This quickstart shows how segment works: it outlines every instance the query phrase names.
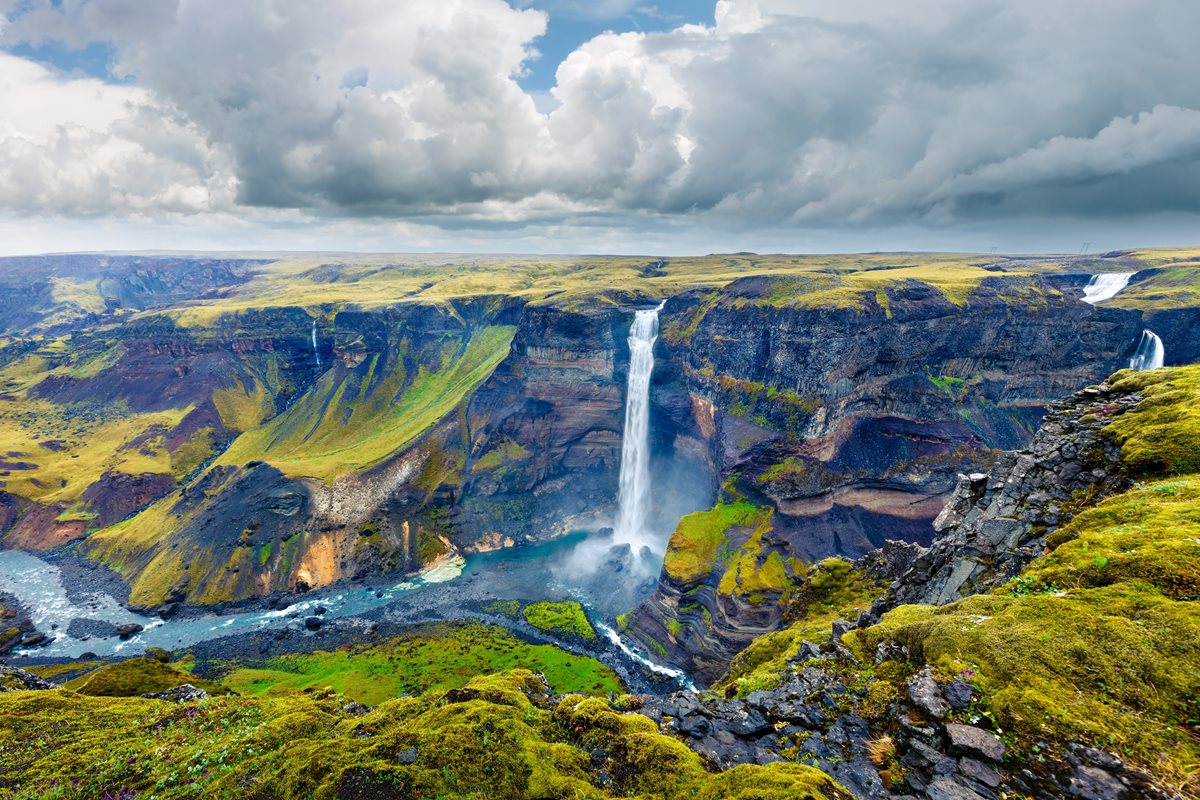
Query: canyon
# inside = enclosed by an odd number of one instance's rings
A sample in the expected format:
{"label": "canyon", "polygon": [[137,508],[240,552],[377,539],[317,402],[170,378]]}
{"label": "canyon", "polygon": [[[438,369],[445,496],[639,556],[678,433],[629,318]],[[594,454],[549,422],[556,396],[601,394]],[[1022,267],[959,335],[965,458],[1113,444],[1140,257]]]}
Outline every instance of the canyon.
{"label": "canyon", "polygon": [[[789,592],[811,566],[830,556],[861,557],[893,538],[927,545],[958,474],[986,468],[998,451],[1026,444],[1049,403],[1100,380],[1136,357],[1147,327],[1159,331],[1168,364],[1190,360],[1198,348],[1191,326],[1200,310],[1189,301],[1135,302],[1181,270],[1120,253],[1094,259],[971,259],[929,269],[922,258],[881,258],[865,263],[743,257],[682,260],[596,260],[601,279],[570,283],[545,278],[579,264],[516,263],[512,284],[483,292],[458,285],[488,262],[395,263],[84,256],[0,260],[5,305],[0,365],[8,445],[0,496],[2,546],[97,563],[127,584],[131,609],[168,616],[180,609],[253,603],[382,575],[411,574],[449,559],[551,541],[573,531],[618,527],[618,542],[632,540],[617,518],[633,327],[639,309],[657,304],[658,337],[645,381],[641,543],[668,557],[656,587],[620,624],[656,658],[709,681],[753,638],[786,624]],[[755,510],[719,531],[699,570],[672,570],[676,523],[734,502]],[[1093,275],[1118,274],[1128,285],[1101,303],[1083,302]],[[285,274],[291,296],[272,289]]]}

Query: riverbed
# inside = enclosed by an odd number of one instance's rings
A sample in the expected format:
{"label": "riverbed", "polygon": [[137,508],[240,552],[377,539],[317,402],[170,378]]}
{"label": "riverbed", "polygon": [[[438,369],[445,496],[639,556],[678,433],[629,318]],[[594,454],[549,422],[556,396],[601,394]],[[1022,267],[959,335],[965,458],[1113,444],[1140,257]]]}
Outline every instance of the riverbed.
{"label": "riverbed", "polygon": [[[303,595],[284,608],[269,608],[265,603],[227,613],[208,613],[192,609],[168,620],[126,609],[110,592],[64,587],[64,570],[50,561],[22,551],[0,551],[0,591],[14,596],[29,611],[34,625],[52,640],[46,646],[14,652],[13,657],[64,659],[91,653],[101,657],[140,655],[148,646],[177,650],[219,641],[231,651],[245,651],[249,642],[287,641],[287,649],[324,649],[380,622],[391,628],[474,617],[506,626],[526,635],[537,634],[521,620],[505,620],[482,610],[495,600],[577,599],[589,609],[606,644],[601,660],[623,662],[624,670],[649,670],[664,678],[686,684],[686,675],[653,663],[644,652],[604,624],[649,595],[659,562],[650,553],[635,561],[627,550],[613,550],[608,536],[580,533],[538,545],[449,559],[413,575],[385,581],[343,584]],[[142,625],[145,629],[125,640],[115,636],[114,627],[128,624]],[[312,632],[303,623],[319,613],[324,632]]]}

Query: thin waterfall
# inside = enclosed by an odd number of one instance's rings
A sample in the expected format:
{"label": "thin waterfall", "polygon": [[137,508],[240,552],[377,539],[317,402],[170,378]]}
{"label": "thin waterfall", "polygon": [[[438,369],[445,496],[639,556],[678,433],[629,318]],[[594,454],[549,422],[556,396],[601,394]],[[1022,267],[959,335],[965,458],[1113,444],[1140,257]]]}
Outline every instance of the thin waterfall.
{"label": "thin waterfall", "polygon": [[1144,371],[1158,369],[1164,365],[1165,351],[1162,341],[1156,334],[1146,328],[1142,333],[1137,349],[1130,360],[1129,368],[1139,371]]}
{"label": "thin waterfall", "polygon": [[319,353],[317,331],[318,320],[314,318],[312,323],[311,334],[312,349],[318,371],[322,368],[322,362]]}
{"label": "thin waterfall", "polygon": [[646,516],[649,505],[650,482],[649,463],[649,387],[654,364],[653,348],[658,336],[658,316],[665,302],[654,309],[637,311],[629,335],[630,363],[627,384],[625,421],[622,455],[619,478],[619,509],[614,531],[614,543],[629,544],[635,555],[644,547],[654,547],[646,529]]}
{"label": "thin waterfall", "polygon": [[1094,304],[1099,303],[1112,298],[1126,287],[1131,279],[1137,273],[1103,273],[1093,275],[1084,290],[1083,302]]}

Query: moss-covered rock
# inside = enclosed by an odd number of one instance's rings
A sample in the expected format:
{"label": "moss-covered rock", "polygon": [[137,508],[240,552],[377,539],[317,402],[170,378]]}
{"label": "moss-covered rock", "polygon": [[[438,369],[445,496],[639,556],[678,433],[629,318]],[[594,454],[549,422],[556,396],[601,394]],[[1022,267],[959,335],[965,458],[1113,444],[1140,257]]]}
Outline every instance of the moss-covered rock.
{"label": "moss-covered rock", "polygon": [[534,627],[552,634],[569,636],[591,641],[596,639],[596,632],[587,618],[586,612],[577,601],[552,602],[544,601],[527,605],[523,611],[524,618]]}
{"label": "moss-covered rock", "polygon": [[228,688],[214,682],[194,677],[158,660],[145,658],[136,658],[101,666],[67,683],[66,688],[84,695],[111,697],[132,697],[161,692],[185,684],[191,684],[214,695],[228,693]]}
{"label": "moss-covered rock", "polygon": [[[509,800],[568,798],[591,800],[632,794],[662,800],[705,798],[809,798],[813,800],[847,800],[849,796],[818,770],[793,764],[747,767],[717,776],[705,770],[698,756],[676,739],[660,734],[649,718],[617,712],[605,701],[571,694],[551,711],[545,682],[532,672],[517,670],[474,679],[461,689],[389,701],[364,714],[344,709],[344,698],[323,692],[267,698],[217,697],[178,707],[139,698],[92,697],[61,691],[10,693],[0,698],[0,797],[20,789],[22,797],[64,797],[58,787],[70,786],[73,799],[94,800],[122,793],[170,798],[269,798],[273,800],[434,797]],[[614,784],[605,786],[597,777],[595,749],[601,750]]]}

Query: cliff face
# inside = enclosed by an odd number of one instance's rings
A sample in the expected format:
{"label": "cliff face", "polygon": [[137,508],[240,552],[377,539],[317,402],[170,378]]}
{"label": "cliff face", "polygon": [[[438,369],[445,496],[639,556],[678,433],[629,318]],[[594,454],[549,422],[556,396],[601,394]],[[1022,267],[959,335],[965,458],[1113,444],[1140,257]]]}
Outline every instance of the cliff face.
{"label": "cliff face", "polygon": [[546,307],[525,307],[510,352],[491,377],[472,398],[468,406],[469,456],[464,468],[462,495],[455,513],[456,540],[467,549],[485,550],[553,537],[571,529],[596,525],[609,518],[616,493],[624,409],[624,374],[618,366],[628,363],[627,315],[616,309],[578,313]]}
{"label": "cliff face", "polygon": [[341,312],[315,334],[333,342],[322,358],[321,376],[283,408],[241,432],[214,460],[170,495],[131,519],[92,534],[82,549],[130,579],[132,602],[149,607],[184,601],[212,604],[286,591],[299,592],[370,574],[411,572],[453,551],[453,528],[446,511],[458,495],[466,449],[466,427],[461,412],[468,396],[508,352],[515,306],[510,301],[482,298],[446,306],[411,304],[370,312]]}
{"label": "cliff face", "polygon": [[[831,555],[860,556],[890,538],[929,543],[935,519],[955,485],[957,474],[989,465],[997,450],[1024,444],[1049,403],[1122,367],[1143,325],[1137,312],[1088,306],[1048,283],[996,278],[957,302],[924,285],[912,284],[885,291],[854,309],[780,309],[769,303],[783,289],[774,281],[758,278],[738,281],[719,294],[669,301],[664,314],[665,360],[673,371],[662,379],[679,383],[708,413],[706,442],[722,476],[730,476],[724,494],[771,511],[771,523],[749,549],[735,527],[720,533],[728,554],[702,582],[682,582],[665,569],[656,593],[628,618],[633,634],[674,663],[710,680],[753,636],[782,625],[787,620],[789,587],[803,579],[803,565]],[[764,590],[763,572],[776,577]]]}
{"label": "cliff face", "polygon": [[994,588],[1010,580],[1047,549],[1047,535],[1068,522],[1079,510],[1130,487],[1133,481],[1121,467],[1121,447],[1104,429],[1116,418],[1135,406],[1143,399],[1138,392],[1114,392],[1106,382],[1077,393],[1064,402],[1053,404],[1032,444],[1026,449],[1006,452],[996,460],[990,472],[960,476],[957,487],[933,525],[938,535],[931,547],[920,552],[908,568],[896,576],[895,586],[874,605],[864,622],[897,605],[911,603],[940,605]]}

